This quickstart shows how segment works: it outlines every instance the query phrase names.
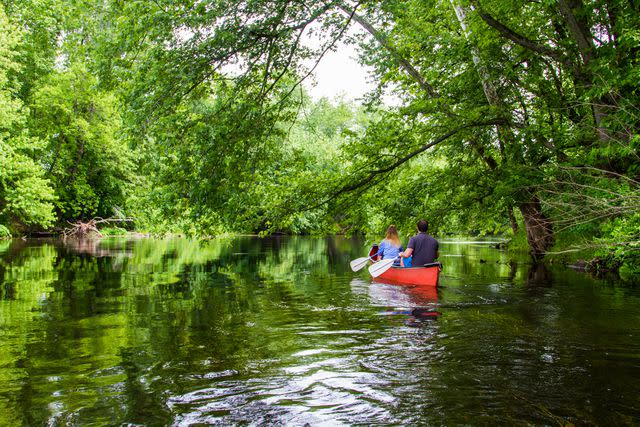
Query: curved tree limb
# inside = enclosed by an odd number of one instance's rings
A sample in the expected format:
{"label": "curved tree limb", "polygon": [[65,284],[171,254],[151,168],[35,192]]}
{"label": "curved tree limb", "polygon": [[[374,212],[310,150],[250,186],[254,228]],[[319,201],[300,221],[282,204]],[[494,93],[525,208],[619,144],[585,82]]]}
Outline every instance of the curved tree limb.
{"label": "curved tree limb", "polygon": [[494,126],[498,124],[505,124],[504,120],[498,119],[467,124],[459,126],[440,136],[428,143],[423,145],[410,153],[397,160],[389,166],[371,171],[367,176],[359,180],[355,184],[346,185],[333,192],[329,197],[322,201],[303,210],[312,210],[328,203],[341,195],[363,189],[367,185],[378,182],[380,178],[386,176],[394,170],[418,155],[435,146],[447,140],[451,137],[467,129],[478,127],[490,126]]}
{"label": "curved tree limb", "polygon": [[559,62],[571,68],[573,67],[573,64],[560,52],[541,44],[537,43],[518,33],[496,19],[479,5],[478,1],[473,1],[474,6],[476,6],[478,14],[486,24],[498,31],[502,36],[525,48],[540,54],[550,57]]}
{"label": "curved tree limb", "polygon": [[408,59],[403,56],[394,48],[386,37],[379,31],[372,26],[369,22],[359,15],[355,13],[355,7],[353,11],[342,4],[338,6],[345,14],[351,14],[353,19],[357,23],[375,38],[378,43],[387,50],[398,63],[419,85],[430,97],[438,99],[439,95],[433,86],[427,82],[418,70],[412,65]]}

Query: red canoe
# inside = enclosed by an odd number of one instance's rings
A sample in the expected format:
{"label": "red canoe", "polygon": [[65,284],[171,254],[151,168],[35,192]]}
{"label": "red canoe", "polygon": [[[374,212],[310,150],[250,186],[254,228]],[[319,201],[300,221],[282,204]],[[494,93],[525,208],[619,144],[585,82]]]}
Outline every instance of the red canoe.
{"label": "red canoe", "polygon": [[411,267],[407,268],[399,267],[392,267],[376,278],[374,280],[386,283],[404,284],[428,286],[432,286],[434,287],[438,285],[438,281],[440,269],[439,264],[434,266],[424,267]]}
{"label": "red canoe", "polygon": [[[402,284],[432,286],[434,287],[438,285],[439,272],[441,271],[441,263],[436,263],[427,267],[392,267],[379,276],[373,279],[383,283]],[[369,257],[373,257],[378,251],[378,245],[374,244],[370,250]]]}

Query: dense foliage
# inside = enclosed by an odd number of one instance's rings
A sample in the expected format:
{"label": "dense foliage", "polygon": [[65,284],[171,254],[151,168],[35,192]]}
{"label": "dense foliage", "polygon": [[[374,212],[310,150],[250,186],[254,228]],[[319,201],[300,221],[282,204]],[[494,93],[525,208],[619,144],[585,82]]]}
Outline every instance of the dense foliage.
{"label": "dense foliage", "polygon": [[[22,70],[17,58],[16,47],[22,34],[21,29],[10,21],[5,13],[4,8],[0,5],[0,41],[0,188],[0,221],[4,222],[16,219],[26,226],[35,225],[46,227],[51,225],[54,219],[52,208],[54,194],[49,182],[44,178],[44,172],[34,158],[42,149],[43,141],[33,137],[26,126],[28,110],[18,95],[20,87],[14,75]],[[3,237],[8,234],[4,225],[0,231]]]}
{"label": "dense foliage", "polygon": [[[436,233],[511,234],[525,238],[533,257],[590,247],[615,264],[637,264],[640,234],[638,132],[640,10],[635,2],[587,0],[528,1],[476,0],[384,0],[353,3],[346,1],[153,1],[88,0],[69,4],[60,0],[0,1],[0,20],[5,31],[0,36],[0,163],[0,223],[17,230],[118,213],[135,217],[140,230],[202,234],[233,232],[329,233],[380,232],[392,221],[409,235],[417,218],[428,217]],[[300,85],[323,56],[342,42],[359,44],[362,62],[373,67],[378,87],[363,106],[309,99]],[[384,106],[381,94],[392,91],[400,106]]]}

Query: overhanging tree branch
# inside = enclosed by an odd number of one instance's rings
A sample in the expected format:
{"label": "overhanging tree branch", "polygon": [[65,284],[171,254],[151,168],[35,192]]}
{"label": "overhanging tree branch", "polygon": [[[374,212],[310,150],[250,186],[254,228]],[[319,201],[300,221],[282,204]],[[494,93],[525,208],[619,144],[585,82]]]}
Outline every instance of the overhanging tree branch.
{"label": "overhanging tree branch", "polygon": [[352,11],[343,4],[337,6],[345,13],[352,16],[353,20],[359,24],[376,39],[377,42],[387,50],[398,63],[419,85],[431,98],[438,98],[439,95],[433,86],[427,82],[418,70],[410,63],[408,59],[403,56],[393,47],[389,41],[381,32],[376,29],[367,21],[359,15],[355,13],[355,7]]}
{"label": "overhanging tree branch", "polygon": [[445,141],[464,130],[472,128],[488,126],[494,126],[498,124],[505,124],[504,120],[498,119],[472,123],[460,126],[438,137],[434,140],[420,147],[386,167],[372,171],[364,178],[353,184],[344,186],[331,194],[328,198],[310,207],[302,210],[305,211],[312,210],[326,204],[344,194],[356,191],[369,184],[377,182],[378,178],[383,177],[410,160],[429,149]]}
{"label": "overhanging tree branch", "polygon": [[478,14],[486,24],[498,31],[502,36],[525,48],[540,54],[550,57],[559,62],[569,67],[574,65],[560,52],[529,39],[513,30],[497,20],[493,16],[483,9],[477,1],[471,2],[476,6]]}

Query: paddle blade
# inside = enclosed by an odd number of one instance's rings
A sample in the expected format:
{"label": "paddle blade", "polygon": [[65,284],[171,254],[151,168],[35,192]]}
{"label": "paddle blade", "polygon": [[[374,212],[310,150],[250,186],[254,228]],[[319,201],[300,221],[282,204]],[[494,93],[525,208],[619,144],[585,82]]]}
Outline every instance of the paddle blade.
{"label": "paddle blade", "polygon": [[396,259],[389,259],[383,260],[378,262],[371,265],[368,270],[372,277],[377,277],[381,275],[388,270],[392,266]]}
{"label": "paddle blade", "polygon": [[367,263],[370,259],[367,257],[363,257],[354,260],[350,262],[350,266],[353,272],[358,271],[362,269]]}

